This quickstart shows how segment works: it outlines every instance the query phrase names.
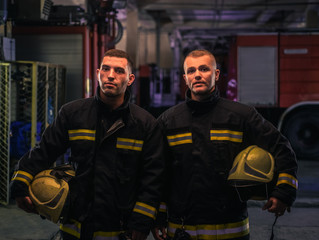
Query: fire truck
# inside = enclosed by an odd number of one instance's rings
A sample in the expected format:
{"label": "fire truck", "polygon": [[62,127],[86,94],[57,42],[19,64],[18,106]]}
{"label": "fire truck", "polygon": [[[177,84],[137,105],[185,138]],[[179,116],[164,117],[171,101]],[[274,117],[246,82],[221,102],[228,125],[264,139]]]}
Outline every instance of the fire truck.
{"label": "fire truck", "polygon": [[309,33],[284,33],[249,35],[250,34],[237,35],[230,49],[229,56],[227,87],[226,93],[227,97],[247,104],[255,106],[260,113],[278,127],[278,128],[289,140],[299,160],[306,159],[318,160],[319,156],[319,34]]}

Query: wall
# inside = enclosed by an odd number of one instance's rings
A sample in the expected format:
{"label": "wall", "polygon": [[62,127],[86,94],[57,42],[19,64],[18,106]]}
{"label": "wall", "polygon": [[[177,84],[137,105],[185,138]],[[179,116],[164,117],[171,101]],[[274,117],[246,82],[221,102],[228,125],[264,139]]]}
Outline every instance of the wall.
{"label": "wall", "polygon": [[[156,64],[156,35],[155,28],[144,29],[139,25],[136,38],[136,60],[135,60],[137,68],[142,65],[152,64]],[[173,52],[170,46],[169,33],[161,31],[160,42],[160,68],[171,68],[173,65]],[[124,29],[123,37],[120,41],[116,46],[117,49],[125,50],[126,51],[131,51],[127,49],[128,44],[127,43],[127,30],[126,21],[121,21],[123,25]]]}

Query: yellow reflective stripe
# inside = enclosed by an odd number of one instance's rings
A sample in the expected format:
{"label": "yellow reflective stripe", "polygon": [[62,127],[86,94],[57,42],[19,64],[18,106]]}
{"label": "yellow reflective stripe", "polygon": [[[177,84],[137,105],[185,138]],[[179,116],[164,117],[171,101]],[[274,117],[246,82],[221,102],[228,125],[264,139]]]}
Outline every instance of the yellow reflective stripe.
{"label": "yellow reflective stripe", "polygon": [[213,140],[226,141],[238,142],[242,142],[243,136],[243,132],[228,130],[210,130],[210,138],[213,142]]}
{"label": "yellow reflective stripe", "polygon": [[75,129],[73,130],[68,130],[69,138],[70,141],[79,140],[86,140],[95,141],[95,130],[85,129]]}
{"label": "yellow reflective stripe", "polygon": [[94,232],[93,239],[94,240],[115,240],[119,239],[119,234],[124,232],[125,231],[109,232],[97,231],[99,232]]}
{"label": "yellow reflective stripe", "polygon": [[133,150],[138,151],[142,151],[142,149],[144,141],[140,140],[125,138],[117,138],[117,142],[116,146],[117,148]]}
{"label": "yellow reflective stripe", "polygon": [[136,204],[133,210],[135,212],[137,212],[152,218],[153,219],[155,219],[156,211],[157,210],[153,207],[144,203],[140,202],[136,202]]}
{"label": "yellow reflective stripe", "polygon": [[65,232],[71,235],[76,237],[76,238],[80,239],[81,229],[81,223],[77,221],[72,219],[73,220],[69,220],[73,223],[62,224],[60,225],[60,229],[64,232]]}
{"label": "yellow reflective stripe", "polygon": [[211,141],[212,140],[226,140],[236,142],[242,142],[243,132],[227,130],[210,130]]}
{"label": "yellow reflective stripe", "polygon": [[298,189],[298,180],[293,176],[289,174],[285,173],[280,173],[278,179],[277,184],[275,185],[283,184],[287,184],[297,189]]}
{"label": "yellow reflective stripe", "polygon": [[[249,222],[247,217],[245,220],[239,222],[233,223],[224,224],[210,225],[185,225],[184,227],[186,232],[189,233],[192,239],[231,239],[241,237],[249,234]],[[169,222],[168,227],[168,233],[170,237],[173,237],[176,229],[182,227],[182,225]]]}
{"label": "yellow reflective stripe", "polygon": [[75,137],[70,137],[69,139],[70,141],[79,140],[84,140],[95,141],[95,137],[85,136],[77,136]]}
{"label": "yellow reflective stripe", "polygon": [[192,143],[192,133],[188,132],[190,133],[184,133],[180,134],[172,135],[167,136],[167,141],[168,139],[169,146],[174,146],[183,144]]}
{"label": "yellow reflective stripe", "polygon": [[164,202],[162,202],[160,203],[159,212],[166,212],[167,208],[166,203]]}
{"label": "yellow reflective stripe", "polygon": [[95,134],[96,130],[84,129],[74,129],[72,130],[68,130],[69,135],[70,134],[79,133],[91,133]]}
{"label": "yellow reflective stripe", "polygon": [[17,171],[15,171],[11,180],[12,181],[21,181],[28,185],[29,186],[31,181],[33,180],[33,176],[27,172],[19,170]]}

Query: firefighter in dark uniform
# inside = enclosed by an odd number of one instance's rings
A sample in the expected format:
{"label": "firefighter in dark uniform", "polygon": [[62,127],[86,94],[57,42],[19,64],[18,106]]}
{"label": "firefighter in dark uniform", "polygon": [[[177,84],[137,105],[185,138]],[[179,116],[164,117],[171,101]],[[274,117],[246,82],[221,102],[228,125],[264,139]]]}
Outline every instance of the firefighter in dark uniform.
{"label": "firefighter in dark uniform", "polygon": [[[162,239],[168,236],[177,239],[249,239],[249,223],[246,200],[239,195],[236,189],[228,183],[227,179],[235,158],[240,152],[251,145],[255,145],[271,153],[275,160],[275,170],[276,185],[269,193],[268,200],[263,208],[279,217],[289,210],[296,197],[297,181],[296,177],[297,165],[294,153],[289,143],[275,128],[251,107],[221,98],[215,84],[219,77],[220,71],[216,67],[215,57],[207,50],[194,50],[186,57],[184,63],[184,78],[188,87],[186,94],[186,101],[175,106],[164,112],[159,118],[167,139],[167,180],[165,197],[159,208],[160,213],[157,220],[157,227],[153,229],[153,234],[156,239]],[[168,214],[168,225],[165,229],[165,214],[166,210]]]}
{"label": "firefighter in dark uniform", "polygon": [[106,52],[102,60],[100,68],[96,70],[99,86],[94,97],[78,100],[65,104],[60,110],[58,115],[53,124],[46,129],[39,144],[20,159],[17,170],[12,179],[11,192],[19,207],[28,212],[37,212],[28,195],[28,187],[34,177],[40,172],[51,167],[58,157],[70,148],[71,152],[70,162],[75,166],[75,177],[69,182],[70,188],[70,204],[68,218],[64,220],[60,228],[64,239],[94,239],[98,240],[117,239],[120,234],[124,232],[133,240],[145,240],[154,221],[159,203],[162,181],[162,174],[165,166],[162,155],[163,151],[163,137],[159,125],[153,116],[135,104],[130,103],[130,93],[127,89],[133,82],[136,77],[132,73],[133,64],[128,55],[120,50],[113,49]]}

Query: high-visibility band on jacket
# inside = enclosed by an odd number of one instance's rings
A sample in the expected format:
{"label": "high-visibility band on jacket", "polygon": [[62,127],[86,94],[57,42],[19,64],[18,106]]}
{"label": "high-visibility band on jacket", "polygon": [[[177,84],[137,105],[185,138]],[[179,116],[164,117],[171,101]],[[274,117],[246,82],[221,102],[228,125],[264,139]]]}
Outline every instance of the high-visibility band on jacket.
{"label": "high-visibility band on jacket", "polygon": [[81,223],[76,221],[76,220],[71,219],[73,220],[70,220],[70,223],[65,223],[67,224],[60,225],[60,229],[64,232],[65,232],[79,239],[80,239],[81,231]]}
{"label": "high-visibility band on jacket", "polygon": [[223,141],[223,140],[235,142],[242,142],[243,140],[243,132],[228,130],[210,130],[210,138],[212,141],[216,140]]}
{"label": "high-visibility band on jacket", "polygon": [[20,171],[15,171],[11,180],[12,181],[21,181],[28,185],[29,186],[31,181],[33,180],[33,176],[27,172],[19,170]]}
{"label": "high-visibility band on jacket", "polygon": [[156,209],[153,207],[144,203],[140,202],[136,202],[136,204],[133,210],[133,212],[136,212],[147,216],[153,218],[151,219],[155,219],[156,213]]}
{"label": "high-visibility band on jacket", "polygon": [[69,138],[70,141],[79,140],[84,140],[95,141],[95,130],[85,129],[76,129],[74,130],[68,130]]}
{"label": "high-visibility band on jacket", "polygon": [[192,133],[190,132],[186,133],[184,133],[175,135],[171,135],[167,136],[167,141],[168,139],[169,146],[174,146],[183,144],[192,143]]}
{"label": "high-visibility band on jacket", "polygon": [[278,177],[278,180],[276,185],[283,184],[287,184],[295,188],[296,189],[298,189],[298,180],[296,178],[289,174],[285,173],[280,173]]}
{"label": "high-visibility band on jacket", "polygon": [[159,212],[166,212],[167,208],[166,203],[165,202],[161,202],[159,208]]}
{"label": "high-visibility band on jacket", "polygon": [[116,147],[119,148],[133,150],[138,151],[142,151],[143,143],[145,143],[141,140],[132,139],[126,138],[117,138],[117,142]]}
{"label": "high-visibility band on jacket", "polygon": [[93,239],[94,240],[118,240],[119,238],[119,234],[120,234],[125,231],[110,232],[106,232],[98,231],[99,232],[94,232]]}
{"label": "high-visibility band on jacket", "polygon": [[[225,224],[209,225],[184,225],[185,231],[190,235],[192,239],[206,239],[204,240],[230,239],[237,238],[245,236],[249,234],[249,222],[247,217],[245,220],[238,222]],[[175,232],[177,228],[182,228],[182,225],[169,222],[168,225],[168,236],[173,237]]]}

